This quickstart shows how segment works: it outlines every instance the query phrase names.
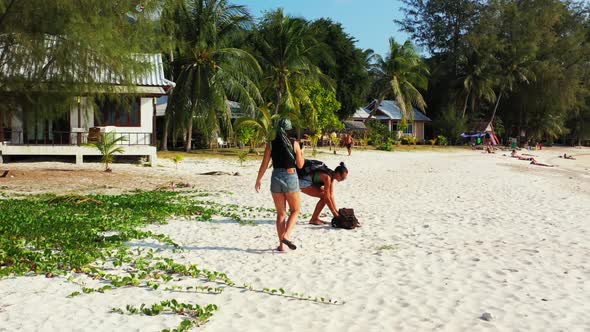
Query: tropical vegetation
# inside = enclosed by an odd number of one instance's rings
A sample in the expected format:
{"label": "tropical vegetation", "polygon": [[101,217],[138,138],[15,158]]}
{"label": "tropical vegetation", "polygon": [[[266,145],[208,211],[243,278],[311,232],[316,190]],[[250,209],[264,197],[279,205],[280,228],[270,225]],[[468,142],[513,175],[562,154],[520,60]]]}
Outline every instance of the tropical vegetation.
{"label": "tropical vegetation", "polygon": [[[18,71],[0,71],[0,92],[4,101],[0,106],[0,123],[8,119],[16,105],[39,118],[47,118],[71,108],[74,96],[95,91],[100,84],[95,78],[96,63],[109,72],[117,72],[123,83],[147,67],[133,54],[160,52],[164,55],[166,74],[178,84],[170,95],[161,140],[161,149],[166,150],[169,142],[180,142],[185,150],[191,150],[195,142],[200,146],[220,137],[254,147],[267,141],[277,117],[290,117],[297,128],[323,133],[343,128],[341,122],[374,100],[394,99],[403,112],[402,126],[412,118],[416,108],[435,120],[427,131],[427,139],[442,134],[452,143],[460,142],[458,134],[473,129],[473,123],[489,122],[503,131],[503,138],[518,137],[524,142],[530,140],[578,143],[590,139],[590,70],[587,59],[590,54],[590,5],[579,1],[541,0],[520,2],[501,0],[402,0],[405,17],[395,22],[396,26],[411,35],[408,41],[390,39],[387,54],[376,54],[371,50],[357,47],[354,37],[345,32],[341,24],[328,18],[313,20],[292,16],[280,9],[266,11],[256,22],[246,7],[227,0],[197,0],[143,1],[140,6],[132,0],[112,2],[61,0],[51,2],[0,0],[0,65],[4,68],[26,68],[28,78],[18,76]],[[232,114],[228,101],[239,102],[240,121]]]}

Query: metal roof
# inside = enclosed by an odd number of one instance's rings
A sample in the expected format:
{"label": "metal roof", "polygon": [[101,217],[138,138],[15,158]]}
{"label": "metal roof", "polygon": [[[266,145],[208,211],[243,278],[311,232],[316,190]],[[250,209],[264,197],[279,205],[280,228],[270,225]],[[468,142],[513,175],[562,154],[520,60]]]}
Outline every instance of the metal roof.
{"label": "metal roof", "polygon": [[[21,79],[27,80],[38,79],[49,81],[58,77],[75,82],[80,80],[78,70],[81,63],[74,62],[67,66],[59,66],[50,60],[50,50],[57,48],[59,41],[56,36],[49,36],[44,39],[45,46],[48,52],[43,61],[36,61],[32,55],[22,52],[28,52],[20,45],[11,45],[9,49],[5,50],[3,44],[0,44],[0,52],[6,57],[4,62],[0,66],[2,80]],[[174,87],[175,83],[165,78],[164,75],[163,63],[161,54],[136,54],[131,56],[139,62],[147,64],[150,68],[141,74],[132,75],[130,85],[156,87]],[[90,73],[91,80],[95,83],[118,85],[122,84],[121,76],[117,73],[110,72],[107,68],[101,68],[101,66],[95,63],[90,63],[89,66],[94,68],[94,72]],[[12,61],[16,57],[11,57],[11,53],[15,54],[19,53],[20,60],[18,62]],[[36,76],[42,68],[43,71],[40,77]],[[31,58],[27,62],[27,56]]]}
{"label": "metal roof", "polygon": [[[391,100],[384,100],[378,109],[378,112],[375,113],[372,118],[383,120],[402,120],[402,114],[401,110],[395,101]],[[356,111],[352,118],[355,119],[364,119],[368,118],[372,108],[376,102],[375,100],[368,105],[364,108],[361,108]],[[425,122],[429,122],[433,120],[429,119],[426,115],[415,108],[413,108],[414,114],[414,121]]]}
{"label": "metal roof", "polygon": [[352,117],[353,118],[364,119],[368,117],[369,115],[369,111],[364,108],[360,108],[356,110]]}
{"label": "metal roof", "polygon": [[346,129],[348,130],[357,131],[361,131],[368,130],[368,129],[364,123],[363,121],[359,121],[347,120],[342,122],[344,123]]}
{"label": "metal roof", "polygon": [[[142,62],[146,62],[151,65],[151,69],[143,74],[132,78],[132,84],[142,86],[164,86],[162,87],[171,86],[175,86],[175,83],[169,80],[164,77],[163,63],[162,59],[161,54],[142,54],[135,56]],[[117,84],[118,83],[112,82],[107,83]]]}

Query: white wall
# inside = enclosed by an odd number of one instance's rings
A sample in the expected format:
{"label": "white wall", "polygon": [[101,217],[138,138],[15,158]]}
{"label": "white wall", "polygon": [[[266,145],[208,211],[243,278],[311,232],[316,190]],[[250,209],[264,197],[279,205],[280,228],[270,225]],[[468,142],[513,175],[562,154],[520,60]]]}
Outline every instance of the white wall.
{"label": "white wall", "polygon": [[413,129],[413,134],[419,142],[424,140],[424,122],[414,122]]}
{"label": "white wall", "polygon": [[[85,129],[82,131],[88,131],[89,128],[94,126],[94,114],[92,106],[89,102],[87,97],[80,97],[80,108],[81,120],[80,124],[82,125],[79,127]],[[78,104],[75,102],[71,109],[70,114],[70,128],[78,128]]]}

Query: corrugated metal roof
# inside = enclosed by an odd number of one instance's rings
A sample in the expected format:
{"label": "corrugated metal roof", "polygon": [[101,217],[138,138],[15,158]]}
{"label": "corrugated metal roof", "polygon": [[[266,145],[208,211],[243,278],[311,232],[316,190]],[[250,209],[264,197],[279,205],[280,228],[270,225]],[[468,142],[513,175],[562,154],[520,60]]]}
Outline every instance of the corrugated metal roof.
{"label": "corrugated metal roof", "polygon": [[[0,52],[7,57],[0,68],[3,80],[18,79],[30,80],[34,78],[49,81],[57,77],[74,82],[79,81],[77,68],[81,63],[73,63],[68,67],[59,67],[50,61],[49,50],[47,55],[43,61],[35,61],[31,55],[31,61],[27,61],[26,50],[19,44],[11,46],[7,51],[0,47]],[[164,75],[163,63],[161,54],[136,54],[134,56],[137,61],[150,65],[150,69],[143,74],[131,76],[131,85],[142,86],[167,87],[175,86],[175,83],[165,78]],[[121,77],[117,73],[113,73],[105,68],[101,69],[97,64],[90,64],[90,67],[95,67],[94,72],[90,74],[92,81],[96,83],[119,85],[121,84]],[[50,36],[44,40],[47,50],[55,48],[58,42],[58,38],[54,36]],[[19,53],[19,62],[11,61],[10,53]],[[36,76],[44,66],[47,66],[42,73],[40,78]]]}
{"label": "corrugated metal roof", "polygon": [[369,116],[369,111],[364,108],[360,108],[356,110],[352,117],[353,118],[365,119],[366,118]]}
{"label": "corrugated metal roof", "polygon": [[355,121],[347,120],[342,122],[344,123],[346,129],[351,130],[358,130],[362,131],[364,130],[368,130],[368,129],[362,121]]}
{"label": "corrugated metal roof", "polygon": [[[396,102],[391,100],[384,100],[379,108],[377,113],[371,118],[382,120],[402,120],[402,113]],[[354,119],[364,119],[368,118],[371,111],[370,109],[376,101],[374,101],[368,105],[364,108],[360,108],[356,111],[352,117]],[[431,122],[429,121],[433,121],[424,114],[415,108],[414,108],[414,121]]]}
{"label": "corrugated metal roof", "polygon": [[142,54],[137,56],[141,62],[146,62],[152,65],[150,70],[143,74],[133,78],[132,82],[134,85],[147,86],[175,86],[175,83],[165,78],[164,75],[163,63],[162,59],[161,54]]}
{"label": "corrugated metal roof", "polygon": [[[402,120],[402,114],[401,110],[396,102],[392,100],[384,100],[379,107],[379,111],[380,111],[387,115],[390,119],[395,120]],[[432,120],[415,108],[413,108],[414,114],[414,121],[420,121],[429,122]]]}

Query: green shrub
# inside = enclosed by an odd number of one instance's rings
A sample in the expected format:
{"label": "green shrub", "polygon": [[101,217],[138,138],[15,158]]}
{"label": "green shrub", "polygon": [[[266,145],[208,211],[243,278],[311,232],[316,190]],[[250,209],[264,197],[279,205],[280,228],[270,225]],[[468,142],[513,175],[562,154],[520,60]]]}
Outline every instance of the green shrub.
{"label": "green shrub", "polygon": [[[461,116],[460,112],[457,111],[454,106],[448,106],[446,110],[443,111],[441,116],[436,120],[434,122],[434,127],[438,129],[440,134],[447,138],[446,142],[452,144],[456,144],[459,139],[461,134],[467,130],[467,118]],[[439,141],[439,145],[448,145],[446,144],[442,144]]]}
{"label": "green shrub", "polygon": [[391,137],[389,130],[386,125],[381,122],[377,120],[371,119],[373,120],[368,121],[367,126],[369,129],[369,135],[368,135],[371,145],[378,147],[387,142],[387,139]]}
{"label": "green shrub", "polygon": [[406,145],[416,145],[417,141],[416,137],[412,136],[403,136],[401,139],[401,144]]}
{"label": "green shrub", "polygon": [[243,166],[243,162],[247,160],[248,153],[247,149],[246,151],[240,151],[238,154],[238,159],[240,163],[240,166]]}
{"label": "green shrub", "polygon": [[185,158],[181,155],[175,155],[172,159],[175,164],[176,168],[177,170],[178,168],[178,164],[180,164],[184,159]]}
{"label": "green shrub", "polygon": [[394,146],[396,143],[396,141],[391,138],[388,138],[385,143],[383,143],[377,146],[376,148],[377,150],[388,151],[393,151],[394,147]]}
{"label": "green shrub", "polygon": [[441,146],[446,146],[448,145],[448,141],[446,137],[442,135],[438,135],[436,140],[438,141],[438,145]]}

